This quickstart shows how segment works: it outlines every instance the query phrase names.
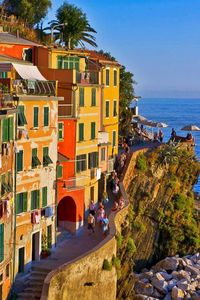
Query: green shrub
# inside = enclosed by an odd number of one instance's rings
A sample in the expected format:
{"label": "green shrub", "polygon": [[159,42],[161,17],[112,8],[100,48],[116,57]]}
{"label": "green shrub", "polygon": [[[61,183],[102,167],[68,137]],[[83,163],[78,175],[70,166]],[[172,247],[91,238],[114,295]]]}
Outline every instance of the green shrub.
{"label": "green shrub", "polygon": [[144,155],[145,154],[142,154],[137,157],[136,166],[137,169],[145,172],[147,170],[147,166],[146,159]]}
{"label": "green shrub", "polygon": [[123,240],[124,239],[122,235],[120,234],[119,233],[116,237],[117,243],[117,247],[119,250],[122,246]]}
{"label": "green shrub", "polygon": [[118,271],[121,267],[121,262],[119,258],[114,256],[113,255],[112,262],[112,264]]}
{"label": "green shrub", "polygon": [[134,242],[132,238],[129,238],[127,244],[127,250],[129,254],[134,254],[132,253],[136,252],[136,247]]}
{"label": "green shrub", "polygon": [[102,270],[111,271],[112,269],[112,263],[111,263],[106,259],[104,259],[102,268],[104,269]]}

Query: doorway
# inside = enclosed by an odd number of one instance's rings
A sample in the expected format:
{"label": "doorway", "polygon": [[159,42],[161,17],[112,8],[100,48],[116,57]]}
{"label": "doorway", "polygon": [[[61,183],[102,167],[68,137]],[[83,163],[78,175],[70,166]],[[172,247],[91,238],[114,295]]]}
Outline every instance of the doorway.
{"label": "doorway", "polygon": [[19,249],[18,256],[18,260],[19,262],[18,267],[18,271],[19,273],[24,272],[24,259],[25,251],[25,247],[23,247]]}
{"label": "doorway", "polygon": [[32,261],[39,260],[40,256],[39,246],[40,236],[40,232],[37,232],[33,234],[32,237]]}

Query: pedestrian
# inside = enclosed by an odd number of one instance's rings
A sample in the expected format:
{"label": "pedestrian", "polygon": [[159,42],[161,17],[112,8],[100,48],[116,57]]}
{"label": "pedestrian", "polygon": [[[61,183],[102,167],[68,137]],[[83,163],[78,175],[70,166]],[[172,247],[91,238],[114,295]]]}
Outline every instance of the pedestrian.
{"label": "pedestrian", "polygon": [[96,212],[96,208],[93,200],[92,199],[89,205],[89,213],[90,213],[94,216]]}
{"label": "pedestrian", "polygon": [[171,133],[171,137],[173,140],[176,136],[176,132],[174,128],[173,127]]}
{"label": "pedestrian", "polygon": [[160,143],[164,142],[163,141],[164,135],[161,129],[160,128],[158,136]]}
{"label": "pedestrian", "polygon": [[88,220],[88,228],[89,232],[91,230],[94,234],[95,230],[94,232],[95,224],[95,220],[94,216],[90,213],[89,214],[87,222]]}
{"label": "pedestrian", "polygon": [[102,220],[102,229],[104,237],[106,237],[107,233],[108,235],[109,225],[109,221],[107,215],[105,214],[104,218]]}

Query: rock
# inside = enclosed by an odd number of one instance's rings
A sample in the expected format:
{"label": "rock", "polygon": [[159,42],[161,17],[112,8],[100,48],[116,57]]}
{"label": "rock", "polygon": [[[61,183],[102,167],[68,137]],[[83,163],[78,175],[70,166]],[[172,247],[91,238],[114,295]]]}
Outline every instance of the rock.
{"label": "rock", "polygon": [[141,295],[134,295],[134,298],[132,299],[137,300],[158,300],[156,299],[157,298],[149,297],[145,295],[139,294]]}
{"label": "rock", "polygon": [[167,273],[167,272],[162,271],[161,273],[160,271],[160,273],[165,280],[168,281],[172,279],[172,275]]}
{"label": "rock", "polygon": [[172,298],[171,299],[171,294],[169,292],[164,298],[163,300],[171,300]]}
{"label": "rock", "polygon": [[154,290],[154,291],[152,295],[152,297],[156,297],[154,298],[159,299],[161,298],[162,299],[163,298],[163,294],[162,294],[155,289]]}
{"label": "rock", "polygon": [[147,279],[151,279],[153,277],[154,273],[151,271],[150,271],[143,273],[139,274],[138,278],[140,279],[140,280],[144,278]]}
{"label": "rock", "polygon": [[191,291],[195,291],[198,286],[198,282],[196,281],[192,282],[190,285],[190,289]]}
{"label": "rock", "polygon": [[161,293],[166,294],[168,291],[167,286],[168,288],[168,283],[164,280],[158,280],[158,279],[154,277],[151,281],[152,285]]}
{"label": "rock", "polygon": [[195,292],[195,293],[192,294],[191,297],[192,300],[199,300],[200,298],[200,294],[199,294]]}
{"label": "rock", "polygon": [[182,259],[186,264],[188,266],[192,266],[193,264],[191,260],[186,257],[183,257]]}
{"label": "rock", "polygon": [[172,288],[172,294],[171,292],[172,300],[179,300],[184,299],[184,292],[180,289],[175,286],[175,287]]}
{"label": "rock", "polygon": [[189,281],[192,279],[190,277],[191,273],[184,270],[180,270],[178,273],[178,278],[181,279],[185,279]]}
{"label": "rock", "polygon": [[197,268],[193,266],[188,266],[188,264],[185,268],[185,270],[189,272],[194,275],[200,275],[200,269]]}
{"label": "rock", "polygon": [[187,264],[184,259],[180,258],[179,261],[179,267],[182,268],[186,266]]}
{"label": "rock", "polygon": [[190,285],[187,280],[183,279],[179,281],[178,281],[176,285],[177,285],[177,287],[184,291],[186,291],[190,290]]}
{"label": "rock", "polygon": [[165,258],[166,259],[160,261],[160,262],[155,265],[157,266],[155,266],[157,270],[161,269],[162,268],[168,271],[178,270],[177,269],[177,268],[179,264],[179,258],[173,257],[169,257]]}
{"label": "rock", "polygon": [[173,278],[173,279],[177,279],[178,281],[179,277],[179,272],[175,271],[174,270],[171,274]]}
{"label": "rock", "polygon": [[136,294],[141,294],[149,296],[151,296],[154,290],[152,284],[148,283],[145,283],[141,281],[137,281],[139,282],[136,282],[134,289]]}
{"label": "rock", "polygon": [[160,281],[164,281],[165,279],[162,275],[161,273],[157,272],[158,273],[154,274],[154,278],[158,279]]}
{"label": "rock", "polygon": [[175,279],[173,279],[169,281],[168,284],[168,291],[171,291],[174,286],[176,286],[177,280]]}
{"label": "rock", "polygon": [[199,259],[200,261],[200,254],[198,253],[197,253],[193,255],[190,259],[196,264],[198,261]]}

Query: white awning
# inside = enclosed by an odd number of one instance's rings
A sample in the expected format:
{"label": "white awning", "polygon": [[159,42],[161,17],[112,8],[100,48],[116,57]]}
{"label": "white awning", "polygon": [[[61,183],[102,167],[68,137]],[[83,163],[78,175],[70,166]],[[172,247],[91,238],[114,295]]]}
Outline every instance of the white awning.
{"label": "white awning", "polygon": [[30,65],[25,65],[16,63],[12,63],[13,66],[19,75],[24,79],[31,80],[35,80],[46,81],[46,80],[42,75],[36,66]]}

